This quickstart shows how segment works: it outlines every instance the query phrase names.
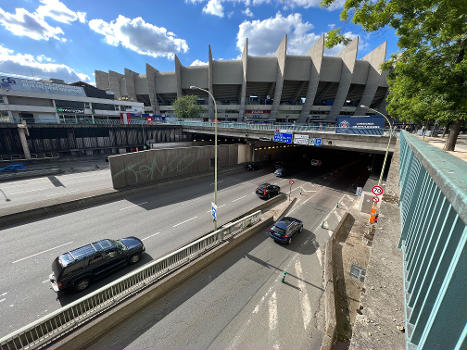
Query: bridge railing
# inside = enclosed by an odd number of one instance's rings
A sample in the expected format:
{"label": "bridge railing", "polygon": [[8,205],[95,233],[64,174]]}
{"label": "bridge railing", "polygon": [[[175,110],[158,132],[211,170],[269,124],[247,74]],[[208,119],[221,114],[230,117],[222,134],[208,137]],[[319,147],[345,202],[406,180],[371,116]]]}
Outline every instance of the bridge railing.
{"label": "bridge railing", "polygon": [[246,228],[259,222],[261,217],[261,210],[258,210],[199,239],[167,255],[149,263],[89,294],[22,328],[0,339],[0,350],[37,349],[43,347],[58,338],[69,332],[143,289],[184,265],[204,254],[218,245],[228,238],[235,236]]}
{"label": "bridge railing", "polygon": [[447,153],[428,144],[405,131],[400,134],[400,185],[401,235],[399,246],[403,253],[403,266],[405,295],[406,335],[407,349],[467,349],[467,176],[467,163]]}

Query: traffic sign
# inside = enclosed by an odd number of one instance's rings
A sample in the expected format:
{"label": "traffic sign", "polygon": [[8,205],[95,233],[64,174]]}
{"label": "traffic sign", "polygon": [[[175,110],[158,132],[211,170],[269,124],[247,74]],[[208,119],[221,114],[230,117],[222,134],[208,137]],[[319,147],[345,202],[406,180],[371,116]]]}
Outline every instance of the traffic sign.
{"label": "traffic sign", "polygon": [[377,203],[379,202],[379,198],[375,196],[376,197],[372,197],[372,202]]}
{"label": "traffic sign", "polygon": [[292,144],[292,139],[293,135],[290,133],[275,132],[274,135],[274,142],[276,142]]}
{"label": "traffic sign", "polygon": [[378,196],[382,195],[384,191],[382,187],[377,185],[376,185],[374,186],[373,186],[371,190],[374,195]]}
{"label": "traffic sign", "polygon": [[214,220],[217,220],[217,205],[216,207],[215,203],[211,202],[211,214]]}
{"label": "traffic sign", "polygon": [[315,141],[315,146],[321,146],[322,142],[322,139],[320,138],[316,138]]}
{"label": "traffic sign", "polygon": [[294,184],[294,180],[289,180],[289,184],[291,185]]}

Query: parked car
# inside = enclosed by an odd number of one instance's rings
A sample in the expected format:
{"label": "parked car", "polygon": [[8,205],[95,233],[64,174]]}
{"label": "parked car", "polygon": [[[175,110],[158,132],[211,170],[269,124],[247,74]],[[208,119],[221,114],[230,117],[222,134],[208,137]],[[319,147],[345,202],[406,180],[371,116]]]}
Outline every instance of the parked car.
{"label": "parked car", "polygon": [[52,264],[52,272],[49,277],[52,288],[55,292],[70,290],[79,291],[85,290],[90,284],[94,280],[102,278],[127,265],[137,263],[145,249],[143,242],[135,237],[131,236],[117,240],[105,239],[85,245],[81,247],[62,254],[55,259]]}
{"label": "parked car", "polygon": [[286,171],[285,168],[281,167],[279,167],[274,171],[274,175],[277,177],[282,177],[286,175]]}
{"label": "parked car", "polygon": [[303,223],[301,220],[291,217],[285,217],[278,221],[270,228],[269,233],[270,237],[274,239],[277,242],[287,243],[290,244],[294,235],[299,232],[303,231]]}
{"label": "parked car", "polygon": [[317,159],[312,159],[311,162],[311,166],[313,166],[317,167],[322,166],[322,161]]}
{"label": "parked car", "polygon": [[256,193],[260,198],[265,199],[269,199],[279,194],[280,192],[280,187],[276,185],[274,185],[267,183],[263,183],[256,189]]}
{"label": "parked car", "polygon": [[250,162],[246,164],[246,169],[249,171],[254,171],[258,169],[259,169],[259,167],[257,163],[254,162]]}

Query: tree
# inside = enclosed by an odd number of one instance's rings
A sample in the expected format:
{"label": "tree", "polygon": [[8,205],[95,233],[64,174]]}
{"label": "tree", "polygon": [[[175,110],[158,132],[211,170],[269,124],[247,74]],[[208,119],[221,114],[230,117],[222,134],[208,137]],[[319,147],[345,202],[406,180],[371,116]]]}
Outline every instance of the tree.
{"label": "tree", "polygon": [[186,95],[182,97],[178,97],[175,101],[173,105],[175,114],[180,118],[194,118],[198,117],[203,110],[201,106],[197,104],[197,100],[198,96],[194,95]]}
{"label": "tree", "polygon": [[[383,65],[383,69],[389,72],[387,79],[389,88],[387,110],[393,116],[401,120],[425,123],[435,121],[442,125],[450,125],[451,132],[445,146],[445,150],[454,150],[461,125],[465,125],[467,114],[466,50],[467,40],[467,0],[346,0],[341,15],[341,20],[349,20],[350,16],[353,23],[361,25],[364,30],[369,32],[376,31],[387,26],[394,28],[399,38],[398,45],[401,51],[398,55],[394,55]],[[331,47],[348,40],[338,28],[327,34],[331,38],[325,45]],[[328,7],[337,0],[322,0],[321,5]]]}

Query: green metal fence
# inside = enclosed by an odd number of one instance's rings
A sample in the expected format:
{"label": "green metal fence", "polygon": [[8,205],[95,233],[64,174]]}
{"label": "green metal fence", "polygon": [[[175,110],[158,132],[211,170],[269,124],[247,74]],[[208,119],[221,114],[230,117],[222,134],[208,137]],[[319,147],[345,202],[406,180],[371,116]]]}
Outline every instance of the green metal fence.
{"label": "green metal fence", "polygon": [[439,149],[404,131],[400,135],[400,183],[401,237],[399,246],[403,253],[403,267],[404,277],[407,349],[467,349],[467,167],[467,163]]}

